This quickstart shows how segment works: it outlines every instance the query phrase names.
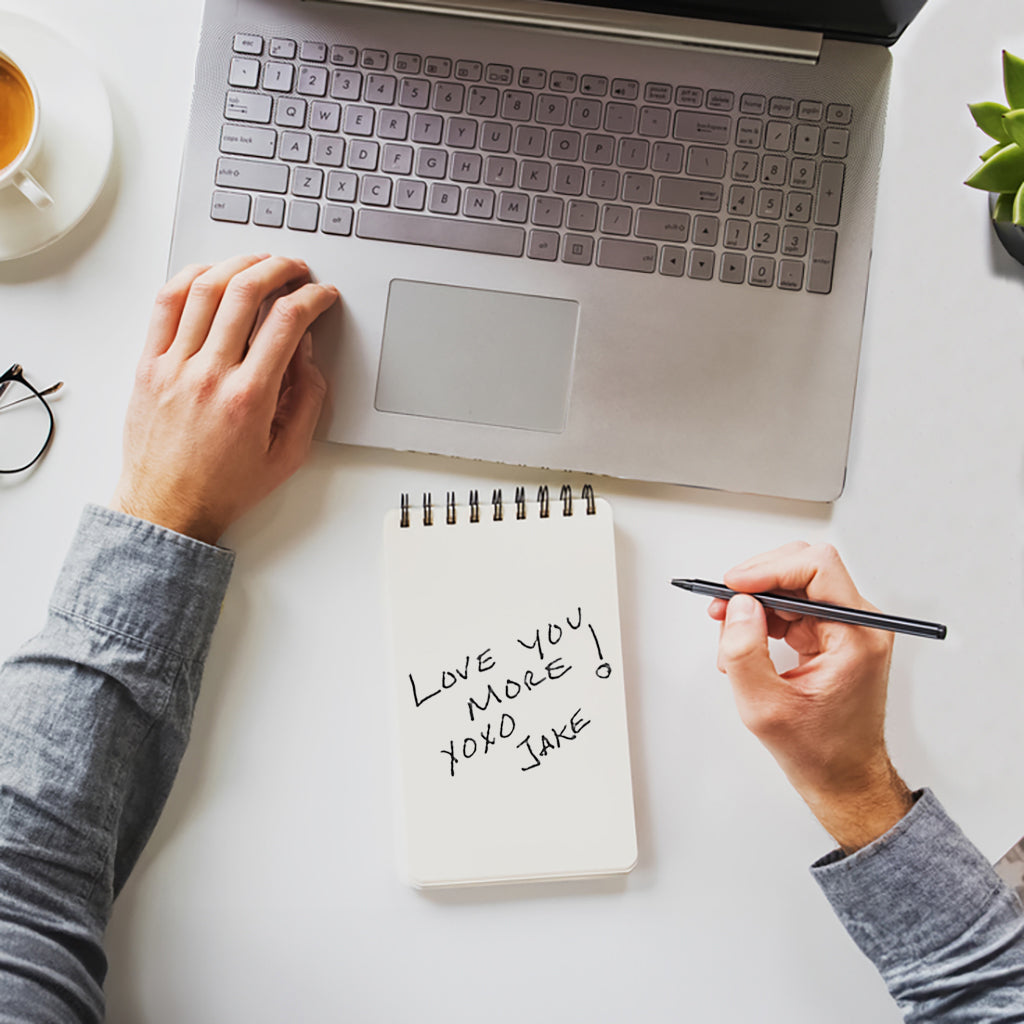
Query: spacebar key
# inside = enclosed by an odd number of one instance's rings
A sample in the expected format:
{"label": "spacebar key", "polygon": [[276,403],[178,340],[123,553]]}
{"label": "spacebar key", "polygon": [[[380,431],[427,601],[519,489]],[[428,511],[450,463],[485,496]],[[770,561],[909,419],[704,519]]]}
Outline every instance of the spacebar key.
{"label": "spacebar key", "polygon": [[359,211],[355,235],[368,239],[400,242],[497,255],[522,256],[525,245],[525,231],[517,227],[473,223],[452,219],[395,213],[364,208]]}

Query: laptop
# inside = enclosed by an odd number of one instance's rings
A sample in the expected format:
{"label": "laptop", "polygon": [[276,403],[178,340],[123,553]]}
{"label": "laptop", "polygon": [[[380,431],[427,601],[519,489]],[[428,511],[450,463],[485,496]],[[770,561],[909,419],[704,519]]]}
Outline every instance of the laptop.
{"label": "laptop", "polygon": [[296,255],[341,289],[344,303],[317,323],[314,345],[333,392],[318,432],[327,441],[825,502],[838,498],[845,481],[891,60],[888,51],[925,0],[705,0],[624,5],[514,0],[337,3],[332,0],[206,0],[170,259],[172,268],[256,250]]}

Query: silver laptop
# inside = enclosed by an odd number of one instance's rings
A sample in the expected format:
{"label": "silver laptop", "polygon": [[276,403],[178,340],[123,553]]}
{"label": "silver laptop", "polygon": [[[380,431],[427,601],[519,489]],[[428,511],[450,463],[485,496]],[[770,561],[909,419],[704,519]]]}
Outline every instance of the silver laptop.
{"label": "silver laptop", "polygon": [[856,382],[890,62],[888,49],[925,0],[729,0],[609,6],[517,0],[335,3],[330,0],[207,0],[171,252],[172,267],[256,250],[296,255],[343,291],[343,306],[319,322],[315,344],[333,391],[319,434],[330,441],[820,501],[834,500],[843,488]]}

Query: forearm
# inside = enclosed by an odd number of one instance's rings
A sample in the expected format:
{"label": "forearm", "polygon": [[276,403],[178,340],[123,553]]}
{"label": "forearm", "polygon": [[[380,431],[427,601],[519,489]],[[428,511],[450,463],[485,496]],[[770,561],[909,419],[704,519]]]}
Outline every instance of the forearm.
{"label": "forearm", "polygon": [[926,789],[906,816],[881,838],[848,857],[836,850],[811,870],[853,939],[879,970],[908,1022],[955,1024],[1024,1021],[1024,912],[1015,894],[1004,885],[981,854],[947,816],[934,796]]}
{"label": "forearm", "polygon": [[101,1020],[105,965],[101,942],[112,904],[158,819],[186,744],[205,656],[231,568],[232,555],[109,510],[88,508],[57,583],[45,628],[0,669],[0,1021]]}

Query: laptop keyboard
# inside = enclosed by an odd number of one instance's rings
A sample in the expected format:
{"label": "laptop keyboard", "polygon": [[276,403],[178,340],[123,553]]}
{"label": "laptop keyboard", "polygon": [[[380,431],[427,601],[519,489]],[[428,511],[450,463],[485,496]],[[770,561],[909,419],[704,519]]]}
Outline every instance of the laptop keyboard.
{"label": "laptop keyboard", "polygon": [[691,84],[618,79],[554,70],[238,34],[228,59],[225,104],[210,216],[215,220],[620,270],[825,294],[831,291],[852,110],[848,104],[702,88]]}

